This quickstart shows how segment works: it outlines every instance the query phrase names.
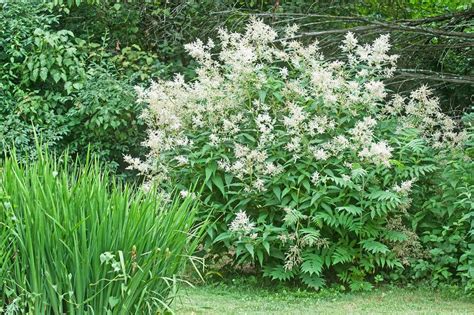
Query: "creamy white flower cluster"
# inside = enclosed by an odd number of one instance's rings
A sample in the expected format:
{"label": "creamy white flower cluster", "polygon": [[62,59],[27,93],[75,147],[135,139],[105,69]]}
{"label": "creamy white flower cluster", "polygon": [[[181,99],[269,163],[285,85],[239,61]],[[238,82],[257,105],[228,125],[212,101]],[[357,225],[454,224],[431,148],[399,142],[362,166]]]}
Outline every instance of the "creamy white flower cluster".
{"label": "creamy white flower cluster", "polygon": [[411,191],[413,183],[417,180],[416,179],[412,179],[410,180],[404,181],[400,183],[400,185],[396,184],[393,188],[394,191],[403,195],[408,195]]}
{"label": "creamy white flower cluster", "polygon": [[[219,45],[210,40],[206,43],[199,40],[185,46],[190,55],[200,64],[195,81],[186,82],[180,74],[173,80],[161,80],[152,83],[148,89],[137,89],[139,100],[148,104],[143,116],[149,128],[148,137],[144,144],[150,150],[146,162],[126,156],[127,162],[134,168],[156,180],[166,180],[171,171],[192,166],[192,155],[208,147],[223,158],[217,163],[220,170],[237,178],[246,185],[246,191],[259,193],[267,190],[267,184],[285,172],[285,167],[302,159],[310,163],[321,165],[321,169],[307,170],[312,173],[311,182],[315,185],[326,182],[327,178],[319,173],[332,158],[347,162],[341,166],[357,163],[389,168],[394,150],[390,140],[375,136],[380,120],[394,116],[398,118],[400,130],[407,127],[418,128],[437,148],[448,143],[459,144],[464,138],[463,133],[457,133],[454,121],[440,112],[438,102],[425,87],[413,92],[408,101],[399,95],[387,102],[387,91],[381,79],[393,75],[397,56],[389,55],[389,35],[383,35],[370,44],[361,45],[352,33],[347,34],[341,46],[346,55],[345,61],[326,61],[319,51],[317,42],[306,45],[291,39],[297,30],[294,26],[287,29],[285,38],[277,41],[278,35],[271,27],[256,19],[252,19],[244,33],[230,33],[222,28],[218,32]],[[351,180],[353,171],[349,168],[342,178],[347,182]],[[356,176],[365,176],[361,171]]]}
{"label": "creamy white flower cluster", "polygon": [[[396,62],[399,57],[398,55],[388,55],[391,46],[389,42],[389,34],[382,35],[371,44],[359,45],[357,40],[352,32],[348,32],[345,37],[341,46],[341,49],[348,54],[348,59],[351,64],[357,64],[364,63],[371,67],[368,69],[364,67],[358,74],[359,76],[364,77],[375,74],[382,74],[387,77],[392,76],[396,68]],[[391,67],[385,67],[388,63]]]}
{"label": "creamy white flower cluster", "polygon": [[453,147],[462,145],[467,140],[467,133],[459,129],[456,123],[453,119],[442,112],[439,105],[439,99],[433,96],[433,92],[428,87],[423,85],[418,89],[412,92],[408,98],[403,97],[400,95],[396,95],[386,105],[383,109],[384,114],[392,116],[397,116],[400,122],[400,129],[415,128],[421,131],[421,135],[432,144],[434,148]]}
{"label": "creamy white flower cluster", "polygon": [[250,219],[244,211],[238,211],[234,219],[230,224],[229,226],[229,230],[230,232],[239,233],[243,235],[248,235],[252,232],[255,227],[255,223],[250,221]]}

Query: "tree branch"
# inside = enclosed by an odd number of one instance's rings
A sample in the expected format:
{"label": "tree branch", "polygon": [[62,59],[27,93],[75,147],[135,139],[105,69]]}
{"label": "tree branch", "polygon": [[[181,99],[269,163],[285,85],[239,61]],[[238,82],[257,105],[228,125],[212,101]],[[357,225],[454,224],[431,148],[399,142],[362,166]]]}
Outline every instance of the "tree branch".
{"label": "tree branch", "polygon": [[[240,14],[246,14],[256,16],[269,16],[273,17],[277,16],[286,17],[290,16],[299,17],[312,17],[329,19],[339,21],[358,22],[375,25],[386,29],[397,30],[422,34],[428,34],[436,36],[459,38],[474,39],[474,33],[448,31],[432,28],[422,27],[413,25],[425,24],[430,22],[446,20],[455,17],[463,16],[468,19],[472,18],[474,15],[474,10],[469,10],[457,13],[416,20],[403,20],[391,22],[386,22],[374,20],[358,16],[341,16],[318,14],[290,13],[260,13],[254,14],[237,11]],[[334,34],[343,33],[349,31],[361,31],[374,28],[362,28],[365,26],[359,26],[351,28],[331,30],[327,31],[302,33],[301,35],[295,38],[306,36],[317,36],[321,34]],[[230,13],[229,11],[212,12],[211,14],[219,14]]]}
{"label": "tree branch", "polygon": [[429,34],[437,36],[452,37],[464,38],[469,39],[474,39],[474,33],[470,33],[450,31],[445,31],[431,28],[419,27],[403,25],[392,24],[383,22],[375,22],[375,21],[371,24],[375,24],[387,29],[398,30],[417,33],[424,34]]}
{"label": "tree branch", "polygon": [[422,79],[427,80],[448,82],[452,83],[463,84],[474,85],[474,76],[469,76],[459,75],[447,73],[441,73],[433,71],[427,70],[403,69],[399,69],[395,72],[398,76],[407,77],[415,79]]}
{"label": "tree branch", "polygon": [[398,20],[394,22],[401,23],[405,23],[411,25],[417,25],[448,20],[460,18],[464,20],[466,20],[470,19],[474,17],[474,10],[468,10],[464,11],[453,13],[446,14],[437,16],[420,19],[414,20],[407,19],[399,20]]}

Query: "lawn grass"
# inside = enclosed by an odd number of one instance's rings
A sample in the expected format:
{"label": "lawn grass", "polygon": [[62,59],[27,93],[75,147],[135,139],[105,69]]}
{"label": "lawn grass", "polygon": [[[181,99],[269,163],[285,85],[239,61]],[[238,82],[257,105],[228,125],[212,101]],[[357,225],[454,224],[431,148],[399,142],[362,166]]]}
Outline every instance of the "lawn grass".
{"label": "lawn grass", "polygon": [[357,293],[342,293],[334,291],[312,292],[278,288],[272,290],[268,288],[259,288],[255,286],[243,285],[210,284],[183,289],[179,298],[173,303],[177,314],[382,314],[474,314],[474,298],[465,296],[458,292],[436,291],[426,287],[408,288],[401,288],[385,286],[376,289],[371,292]]}

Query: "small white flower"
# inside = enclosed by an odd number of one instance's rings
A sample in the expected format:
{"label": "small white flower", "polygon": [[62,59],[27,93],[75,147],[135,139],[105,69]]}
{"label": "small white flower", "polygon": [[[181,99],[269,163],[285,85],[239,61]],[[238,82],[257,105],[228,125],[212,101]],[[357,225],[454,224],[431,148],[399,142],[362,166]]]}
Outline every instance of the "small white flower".
{"label": "small white flower", "polygon": [[195,193],[187,191],[188,190],[181,190],[180,193],[181,198],[185,199],[189,197],[189,198],[193,199],[197,198],[196,197]]}
{"label": "small white flower", "polygon": [[316,160],[323,160],[323,161],[328,159],[329,157],[328,153],[323,149],[315,149],[313,152],[313,154]]}
{"label": "small white flower", "polygon": [[370,143],[370,147],[366,147],[361,150],[358,154],[361,158],[370,160],[377,165],[384,165],[390,168],[390,159],[392,155],[391,153],[392,149],[383,141],[376,143]]}
{"label": "small white flower", "polygon": [[343,181],[345,182],[349,182],[351,179],[351,177],[349,175],[345,174],[344,174],[341,176]]}
{"label": "small white flower", "polygon": [[233,220],[229,226],[229,231],[241,233],[246,235],[250,233],[255,227],[255,223],[251,222],[249,218],[245,212],[241,210],[236,214],[236,216],[234,220]]}
{"label": "small white flower", "polygon": [[258,192],[261,192],[266,191],[265,184],[263,180],[262,179],[258,179],[254,181],[253,186]]}
{"label": "small white flower", "polygon": [[409,194],[412,188],[413,183],[417,180],[413,179],[410,179],[412,180],[403,181],[400,185],[395,185],[393,188],[394,191],[403,195],[405,195]]}
{"label": "small white flower", "polygon": [[387,93],[386,94],[384,83],[381,81],[371,81],[365,84],[365,88],[372,99],[382,99],[386,97]]}
{"label": "small white flower", "polygon": [[357,47],[358,43],[358,40],[355,38],[354,33],[350,32],[348,32],[345,37],[343,41],[343,45],[341,47],[342,50],[346,52],[352,51],[353,49]]}
{"label": "small white flower", "polygon": [[183,165],[187,165],[188,163],[189,162],[187,157],[183,155],[178,155],[180,156],[176,156],[175,159],[178,163],[178,164],[182,166]]}
{"label": "small white flower", "polygon": [[320,181],[320,176],[319,172],[315,171],[312,175],[311,178],[311,182],[315,185],[317,185]]}

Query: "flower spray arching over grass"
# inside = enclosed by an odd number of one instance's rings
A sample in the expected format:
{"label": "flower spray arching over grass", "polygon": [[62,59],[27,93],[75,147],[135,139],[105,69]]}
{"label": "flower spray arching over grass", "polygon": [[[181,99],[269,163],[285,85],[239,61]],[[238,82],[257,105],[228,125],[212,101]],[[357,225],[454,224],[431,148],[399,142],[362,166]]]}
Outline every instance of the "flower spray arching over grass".
{"label": "flower spray arching over grass", "polygon": [[166,203],[157,192],[136,191],[133,187],[115,182],[108,174],[101,171],[98,163],[89,161],[84,164],[64,162],[69,160],[68,156],[54,157],[46,153],[39,153],[37,160],[26,165],[18,163],[14,155],[1,162],[0,175],[0,309],[8,314],[24,313],[35,314],[83,314],[87,313],[106,314],[132,313],[153,314],[168,307],[172,297],[172,289],[197,243],[197,238],[193,235],[196,210],[194,201],[178,197]]}
{"label": "flower spray arching over grass", "polygon": [[145,90],[138,88],[139,100],[148,104],[143,116],[148,125],[148,138],[144,144],[150,151],[145,161],[126,156],[131,168],[137,169],[154,183],[186,186],[200,176],[206,184],[200,196],[217,221],[207,229],[207,245],[217,252],[234,252],[238,263],[256,262],[263,267],[266,275],[279,280],[298,278],[309,286],[319,289],[324,283],[328,272],[355,290],[369,288],[370,284],[366,281],[383,269],[403,267],[407,253],[392,250],[393,246],[419,240],[408,237],[406,225],[410,226],[412,190],[420,186],[438,167],[434,158],[442,150],[460,151],[467,133],[460,132],[455,122],[440,111],[437,98],[424,86],[407,96],[390,95],[382,80],[393,75],[398,56],[390,55],[389,35],[382,35],[370,44],[361,45],[352,33],[348,33],[340,46],[345,55],[341,60],[327,61],[319,50],[317,41],[307,45],[293,39],[298,27],[289,27],[281,38],[271,27],[256,19],[252,19],[243,34],[218,30],[219,43],[197,41],[185,46],[192,57],[200,64],[195,81],[186,82],[180,74],[170,81],[158,80]]}

